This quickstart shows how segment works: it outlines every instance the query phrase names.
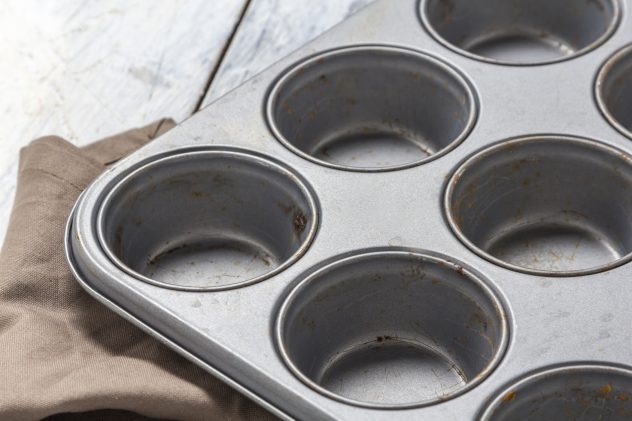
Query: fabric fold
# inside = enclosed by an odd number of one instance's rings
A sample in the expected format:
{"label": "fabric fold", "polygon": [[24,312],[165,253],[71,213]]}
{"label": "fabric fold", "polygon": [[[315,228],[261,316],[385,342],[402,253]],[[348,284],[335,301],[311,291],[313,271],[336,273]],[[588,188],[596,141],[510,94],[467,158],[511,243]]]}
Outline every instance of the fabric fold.
{"label": "fabric fold", "polygon": [[132,130],[80,148],[54,136],[38,139],[21,150],[16,195],[5,241],[0,253],[0,383],[0,419],[14,420],[55,419],[115,419],[130,420],[163,419],[186,420],[275,419],[269,413],[132,325],[89,296],[72,277],[66,262],[63,248],[64,228],[71,208],[82,190],[109,165],[173,127],[174,121],[165,119],[142,128]]}

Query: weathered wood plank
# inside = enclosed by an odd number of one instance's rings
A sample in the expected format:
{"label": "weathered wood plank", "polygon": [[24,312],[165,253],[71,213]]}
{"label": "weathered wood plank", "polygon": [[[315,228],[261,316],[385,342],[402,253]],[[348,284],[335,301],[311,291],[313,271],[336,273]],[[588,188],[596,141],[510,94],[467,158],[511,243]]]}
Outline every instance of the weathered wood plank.
{"label": "weathered wood plank", "polygon": [[316,37],[373,0],[252,0],[233,40],[204,100],[203,105],[207,105],[216,99],[239,85],[249,78]]}
{"label": "weathered wood plank", "polygon": [[80,144],[166,116],[181,120],[193,112],[204,91],[209,75],[219,60],[224,44],[234,30],[247,0],[190,0],[177,2],[169,0],[144,1],[116,0],[106,2],[69,0],[43,2],[36,0],[11,0],[3,2],[0,17],[0,108],[2,116],[0,127],[0,245],[3,238],[15,186],[15,175],[18,149],[32,139],[45,134],[57,134]]}

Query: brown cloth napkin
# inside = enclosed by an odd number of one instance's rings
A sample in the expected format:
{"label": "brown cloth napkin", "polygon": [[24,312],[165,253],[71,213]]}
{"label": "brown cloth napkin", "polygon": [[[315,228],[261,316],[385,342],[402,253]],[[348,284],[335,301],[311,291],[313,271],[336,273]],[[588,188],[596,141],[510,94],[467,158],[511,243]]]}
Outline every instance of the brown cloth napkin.
{"label": "brown cloth napkin", "polygon": [[187,420],[274,419],[270,414],[229,387],[159,343],[90,297],[73,278],[66,263],[63,246],[65,224],[72,206],[80,193],[104,168],[175,125],[172,120],[162,120],[146,127],[129,131],[82,148],[75,147],[59,137],[46,137],[35,141],[21,151],[16,197],[6,238],[0,254],[0,420],[35,420],[51,416],[51,420],[103,419],[120,420],[173,419]]}

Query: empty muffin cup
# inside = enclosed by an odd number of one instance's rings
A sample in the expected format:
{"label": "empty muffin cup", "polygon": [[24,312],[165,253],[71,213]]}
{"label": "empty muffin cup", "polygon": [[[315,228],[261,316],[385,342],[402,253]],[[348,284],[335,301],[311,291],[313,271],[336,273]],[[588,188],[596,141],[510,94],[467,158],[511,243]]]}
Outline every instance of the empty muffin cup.
{"label": "empty muffin cup", "polygon": [[308,246],[315,233],[317,221],[316,203],[309,189],[296,173],[273,160],[249,152],[227,149],[213,149],[181,152],[148,162],[126,176],[112,188],[104,200],[98,216],[99,239],[110,259],[128,273],[141,280],[166,287],[189,290],[218,290],[248,285],[276,274],[298,259]]}
{"label": "empty muffin cup", "polygon": [[306,159],[334,168],[361,171],[382,171],[410,167],[438,157],[446,153],[466,137],[475,122],[476,114],[476,102],[471,87],[459,73],[446,64],[428,55],[406,49],[382,46],[356,46],[325,52],[296,65],[279,80],[270,93],[267,106],[268,123],[276,137],[288,148]]}
{"label": "empty muffin cup", "polygon": [[486,421],[535,420],[628,420],[632,418],[632,371],[622,367],[598,364],[583,364],[547,369],[526,377],[501,392],[486,409],[480,419]]}
{"label": "empty muffin cup", "polygon": [[597,101],[602,112],[606,118],[612,125],[629,138],[632,138],[632,45],[629,45],[618,52],[607,61],[600,71],[596,83],[596,95]]}
{"label": "empty muffin cup", "polygon": [[514,139],[499,143],[478,152],[461,164],[448,182],[444,204],[449,224],[460,239],[476,253],[499,265],[522,272],[551,276],[567,276],[587,274],[609,269],[630,259],[632,242],[632,158],[624,152],[596,141],[573,137],[545,135]]}
{"label": "empty muffin cup", "polygon": [[555,62],[574,57],[594,49],[606,40],[615,30],[619,20],[620,10],[617,0],[511,0],[421,0],[421,17],[427,29],[438,41],[462,54],[488,62],[504,64],[531,65]]}
{"label": "empty muffin cup", "polygon": [[282,357],[297,377],[320,393],[349,404],[378,408],[401,408],[421,406],[447,400],[472,388],[491,372],[502,356],[508,338],[506,317],[501,304],[492,291],[480,277],[462,266],[438,255],[407,250],[392,249],[367,251],[340,258],[311,273],[293,289],[282,305],[276,328],[277,339]]}

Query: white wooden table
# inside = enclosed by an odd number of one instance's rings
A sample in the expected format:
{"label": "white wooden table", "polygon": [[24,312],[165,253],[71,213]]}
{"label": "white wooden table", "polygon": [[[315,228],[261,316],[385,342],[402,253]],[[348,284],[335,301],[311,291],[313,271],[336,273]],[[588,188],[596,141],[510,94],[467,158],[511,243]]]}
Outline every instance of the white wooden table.
{"label": "white wooden table", "polygon": [[0,107],[3,116],[0,122],[0,245],[3,240],[14,195],[19,149],[35,138],[50,134],[59,135],[79,145],[167,116],[181,121],[282,57],[318,35],[373,0],[111,0],[107,2],[92,0],[5,0],[0,18]]}

